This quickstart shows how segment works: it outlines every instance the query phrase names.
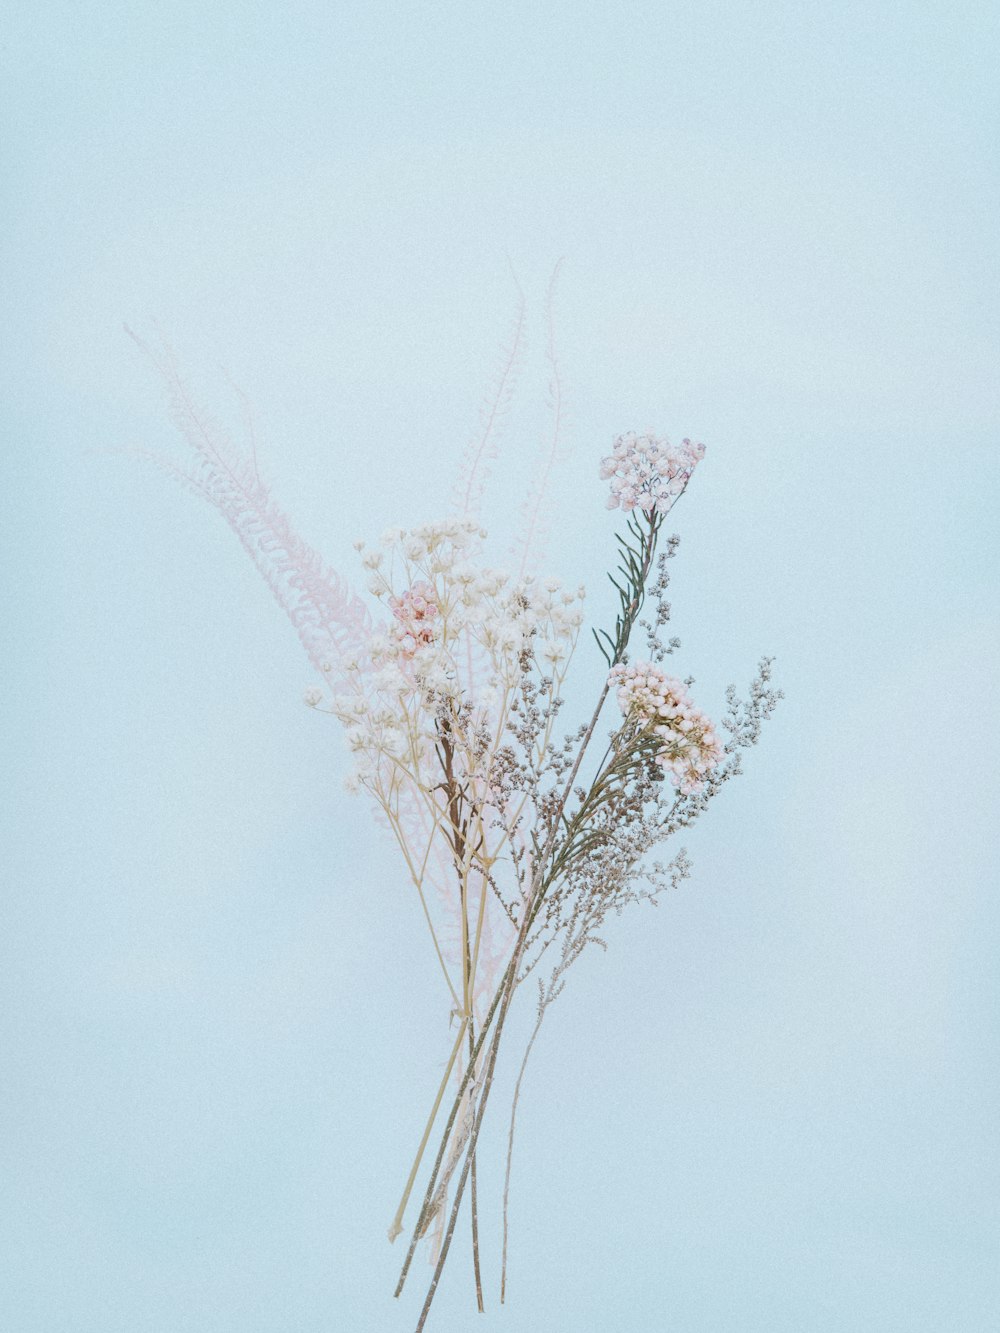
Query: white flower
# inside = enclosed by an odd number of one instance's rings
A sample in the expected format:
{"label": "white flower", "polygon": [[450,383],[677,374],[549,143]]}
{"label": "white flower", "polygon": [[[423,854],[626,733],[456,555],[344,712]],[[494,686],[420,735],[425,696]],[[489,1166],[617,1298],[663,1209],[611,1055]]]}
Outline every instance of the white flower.
{"label": "white flower", "polygon": [[701,790],[708,775],[724,755],[709,718],[689,700],[686,683],[665,674],[659,666],[648,662],[627,665],[618,664],[609,673],[609,683],[616,691],[620,708],[625,716],[633,716],[641,726],[647,727],[663,742],[657,759],[670,775],[670,780],[684,794],[693,794]]}
{"label": "white flower", "polygon": [[303,693],[303,701],[308,707],[315,708],[322,702],[323,697],[323,693],[321,689],[315,686],[308,686]]}
{"label": "white flower", "polygon": [[394,727],[386,727],[383,732],[381,738],[381,748],[388,754],[394,757],[398,757],[405,747],[405,735],[401,729]]}
{"label": "white flower", "polygon": [[389,694],[398,694],[406,690],[406,679],[400,669],[394,664],[388,664],[375,673],[373,680],[376,689]]}

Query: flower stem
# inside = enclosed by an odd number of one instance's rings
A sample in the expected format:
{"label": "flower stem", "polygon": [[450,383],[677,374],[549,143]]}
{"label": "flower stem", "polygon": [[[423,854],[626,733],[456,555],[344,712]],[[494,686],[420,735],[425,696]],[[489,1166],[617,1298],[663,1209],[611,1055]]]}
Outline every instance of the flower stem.
{"label": "flower stem", "polygon": [[461,1081],[450,1111],[422,1204],[394,1294],[398,1298],[401,1293],[420,1238],[423,1234],[441,1167],[454,1124],[460,1108],[463,1095],[471,1078],[502,996],[505,982],[511,968],[509,964],[482,1026],[474,1048],[474,1058],[469,1064]]}
{"label": "flower stem", "polygon": [[402,1231],[402,1218],[435,1120],[467,1027],[468,1019],[463,1020],[450,1056],[431,1111],[429,1116],[396,1213],[389,1229],[389,1238],[392,1242]]}
{"label": "flower stem", "polygon": [[521,1088],[527,1064],[541,1026],[544,1014],[544,1004],[540,1001],[537,1019],[522,1060],[515,1086],[511,1109],[502,1209],[502,1253],[500,1299],[501,1304],[505,1302],[508,1246],[508,1203],[516,1116]]}
{"label": "flower stem", "polygon": [[[587,747],[592,737],[609,690],[609,683],[605,680],[596,708],[583,738],[562,797],[555,812],[535,877],[512,957],[491,1008],[491,1015],[499,1000],[499,1010],[490,1045],[486,1070],[481,1087],[479,1104],[471,1130],[463,1168],[456,1187],[453,1205],[435,1269],[415,1333],[422,1333],[450,1247],[464,1190],[469,1174],[493,1078],[502,1030],[517,982],[517,974],[527,942],[529,930],[543,899],[548,883],[543,872],[556,840],[560,816],[571,793]],[[402,1275],[397,1295],[404,1280]],[[439,1159],[445,1150],[443,1143]],[[457,1102],[452,1118],[457,1112]]]}

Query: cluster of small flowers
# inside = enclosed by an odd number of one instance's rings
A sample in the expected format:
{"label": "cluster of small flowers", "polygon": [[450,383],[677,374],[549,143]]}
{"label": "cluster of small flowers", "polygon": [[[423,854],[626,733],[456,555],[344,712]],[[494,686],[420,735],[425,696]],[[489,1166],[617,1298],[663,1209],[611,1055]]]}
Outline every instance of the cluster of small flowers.
{"label": "cluster of small flowers", "polygon": [[410,738],[400,716],[398,707],[393,707],[391,699],[370,699],[359,691],[352,694],[337,694],[333,700],[333,711],[346,728],[348,744],[355,759],[355,771],[346,779],[344,784],[349,791],[356,792],[364,781],[374,779],[382,756],[388,757],[391,769],[398,758],[405,755]]}
{"label": "cluster of small flowers", "polygon": [[[348,784],[355,789],[359,779],[375,779],[384,757],[389,759],[389,772],[420,765],[433,750],[435,719],[442,700],[449,698],[472,706],[484,721],[507,695],[519,674],[527,651],[544,675],[560,677],[583,621],[583,588],[564,590],[557,579],[511,578],[506,573],[470,563],[470,549],[485,533],[474,523],[452,520],[411,529],[392,529],[382,535],[380,551],[355,543],[370,574],[369,590],[388,605],[394,619],[373,631],[360,658],[345,662],[350,691],[335,696],[332,710],[348,728],[348,741],[358,760],[355,778]],[[306,700],[315,706],[319,699],[311,693]],[[467,672],[475,662],[475,683]]]}
{"label": "cluster of small flowers", "polygon": [[601,460],[600,477],[611,480],[611,492],[606,503],[609,509],[620,508],[628,512],[638,507],[647,512],[666,513],[684,489],[696,465],[704,457],[705,445],[684,439],[680,446],[673,446],[665,439],[659,439],[650,432],[641,433],[629,432],[616,438],[612,454]]}
{"label": "cluster of small flowers", "polygon": [[495,595],[474,600],[466,621],[470,634],[504,670],[502,674],[510,681],[523,652],[530,649],[548,672],[556,672],[568,657],[583,619],[582,611],[577,604],[585,596],[582,586],[575,591],[564,590],[557,579],[538,580],[528,577],[512,583],[506,577]]}
{"label": "cluster of small flowers", "polygon": [[368,547],[361,540],[354,543],[361,556],[363,566],[370,571],[369,591],[381,598],[390,588],[384,571],[387,556],[391,565],[399,558],[407,569],[422,569],[431,581],[437,573],[445,573],[464,557],[464,553],[486,534],[474,521],[454,519],[420,525],[412,529],[388,528],[382,533],[377,547]]}
{"label": "cluster of small flowers", "polygon": [[691,701],[685,684],[649,661],[626,666],[621,664],[612,668],[608,681],[616,691],[619,705],[625,717],[633,714],[662,740],[662,746],[657,759],[681,794],[695,794],[701,791],[706,777],[724,755],[710,719]]}
{"label": "cluster of small flowers", "polygon": [[398,624],[393,628],[403,656],[410,659],[420,646],[433,643],[435,635],[435,621],[439,616],[439,608],[435,599],[435,589],[425,580],[418,580],[399,597],[390,598],[389,605]]}

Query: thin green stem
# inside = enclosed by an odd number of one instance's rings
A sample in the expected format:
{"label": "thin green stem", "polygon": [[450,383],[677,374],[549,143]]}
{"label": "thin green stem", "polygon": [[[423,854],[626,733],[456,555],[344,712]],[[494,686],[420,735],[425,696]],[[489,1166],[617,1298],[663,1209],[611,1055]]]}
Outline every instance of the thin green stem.
{"label": "thin green stem", "polygon": [[540,999],[539,1009],[535,1025],[523,1056],[516,1082],[512,1102],[508,1136],[508,1142],[502,1206],[502,1254],[500,1296],[500,1303],[504,1304],[506,1292],[508,1241],[508,1220],[509,1194],[516,1116],[521,1088],[528,1060],[540,1030],[544,1014],[544,1001]]}

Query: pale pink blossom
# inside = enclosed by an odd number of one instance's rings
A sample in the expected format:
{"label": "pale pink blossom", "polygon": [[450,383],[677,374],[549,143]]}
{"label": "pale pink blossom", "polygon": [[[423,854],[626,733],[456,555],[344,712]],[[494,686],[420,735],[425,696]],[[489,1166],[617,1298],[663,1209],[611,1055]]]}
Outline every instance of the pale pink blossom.
{"label": "pale pink blossom", "polygon": [[629,432],[615,439],[612,454],[601,460],[600,477],[612,481],[607,505],[609,509],[620,508],[629,512],[638,507],[647,513],[666,513],[687,484],[694,468],[704,455],[704,445],[684,439],[679,446],[673,446],[664,438],[657,438],[650,432],[641,433]]}
{"label": "pale pink blossom", "polygon": [[389,604],[397,623],[394,629],[394,635],[404,657],[412,658],[421,646],[432,643],[435,638],[435,621],[440,615],[433,586],[428,582],[422,580],[416,582],[400,596],[391,598]]}
{"label": "pale pink blossom", "polygon": [[690,699],[686,685],[650,661],[626,665],[618,664],[610,671],[609,682],[614,689],[623,715],[634,718],[640,726],[648,728],[663,742],[657,758],[671,782],[683,794],[695,794],[702,790],[706,777],[723,756],[712,722]]}

